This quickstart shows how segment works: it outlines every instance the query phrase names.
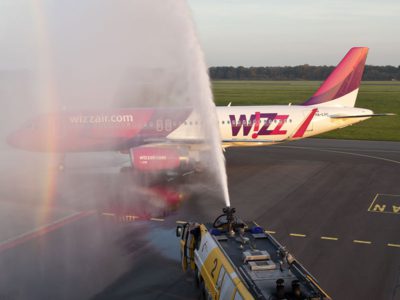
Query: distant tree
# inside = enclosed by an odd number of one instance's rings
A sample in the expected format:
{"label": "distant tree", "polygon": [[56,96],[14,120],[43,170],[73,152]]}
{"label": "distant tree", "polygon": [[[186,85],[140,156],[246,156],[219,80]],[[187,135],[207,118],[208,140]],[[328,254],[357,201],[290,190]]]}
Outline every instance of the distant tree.
{"label": "distant tree", "polygon": [[[212,67],[209,70],[210,78],[214,80],[325,80],[335,67],[331,66],[311,66],[306,64],[304,65],[277,67],[245,67],[241,66],[237,67],[230,66]],[[363,75],[363,80],[400,80],[400,64],[398,67],[390,66],[378,66],[366,65],[364,74]]]}

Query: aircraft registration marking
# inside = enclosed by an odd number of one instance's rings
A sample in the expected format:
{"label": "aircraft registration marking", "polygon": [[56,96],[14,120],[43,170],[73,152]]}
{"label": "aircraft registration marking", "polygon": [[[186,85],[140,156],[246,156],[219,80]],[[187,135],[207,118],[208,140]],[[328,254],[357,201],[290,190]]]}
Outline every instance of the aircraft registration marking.
{"label": "aircraft registration marking", "polygon": [[376,213],[384,213],[391,214],[400,215],[400,195],[386,194],[379,194],[378,192],[374,198],[368,209],[369,212]]}

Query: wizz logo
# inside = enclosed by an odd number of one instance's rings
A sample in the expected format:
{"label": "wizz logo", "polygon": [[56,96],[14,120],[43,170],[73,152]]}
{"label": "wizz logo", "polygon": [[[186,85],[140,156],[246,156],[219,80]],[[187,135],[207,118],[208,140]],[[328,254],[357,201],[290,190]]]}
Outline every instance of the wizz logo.
{"label": "wizz logo", "polygon": [[289,115],[279,115],[276,113],[265,113],[255,112],[255,114],[250,115],[250,119],[247,119],[247,116],[243,114],[239,116],[239,118],[237,121],[235,115],[229,115],[232,132],[232,136],[237,136],[243,127],[243,136],[248,136],[253,127],[252,139],[256,139],[259,135],[263,136],[268,135],[283,135],[287,133],[287,131],[281,129],[288,119]]}

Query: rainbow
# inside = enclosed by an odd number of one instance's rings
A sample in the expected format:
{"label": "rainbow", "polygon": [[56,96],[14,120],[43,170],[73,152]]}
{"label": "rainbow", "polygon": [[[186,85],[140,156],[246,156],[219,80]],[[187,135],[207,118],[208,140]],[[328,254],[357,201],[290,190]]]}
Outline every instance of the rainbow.
{"label": "rainbow", "polygon": [[[54,51],[49,32],[48,19],[46,16],[46,9],[44,0],[34,0],[31,3],[35,34],[36,44],[36,52],[38,65],[36,69],[37,73],[37,97],[39,98],[40,108],[41,111],[53,112],[59,109],[58,101],[59,101],[55,70],[54,65]],[[44,176],[43,185],[43,201],[36,221],[38,224],[49,223],[52,218],[53,209],[57,191],[58,181],[58,171],[55,166],[58,164],[56,155],[50,153],[47,158],[43,166],[43,172]],[[53,127],[49,124],[46,135],[47,145],[47,149],[55,149],[55,140],[53,137]]]}

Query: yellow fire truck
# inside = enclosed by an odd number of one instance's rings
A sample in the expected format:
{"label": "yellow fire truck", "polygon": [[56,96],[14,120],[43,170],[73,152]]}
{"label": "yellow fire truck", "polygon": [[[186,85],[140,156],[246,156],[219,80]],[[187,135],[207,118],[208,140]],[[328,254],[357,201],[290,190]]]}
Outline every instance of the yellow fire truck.
{"label": "yellow fire truck", "polygon": [[320,287],[317,281],[276,239],[266,232],[254,222],[246,223],[236,217],[234,208],[227,207],[223,209],[223,213],[211,224],[188,223],[177,226],[176,233],[180,238],[182,265],[184,271],[190,269],[194,272],[195,280],[201,291],[202,299],[228,299],[232,300],[249,299],[264,299],[268,300],[279,299],[331,299]]}

